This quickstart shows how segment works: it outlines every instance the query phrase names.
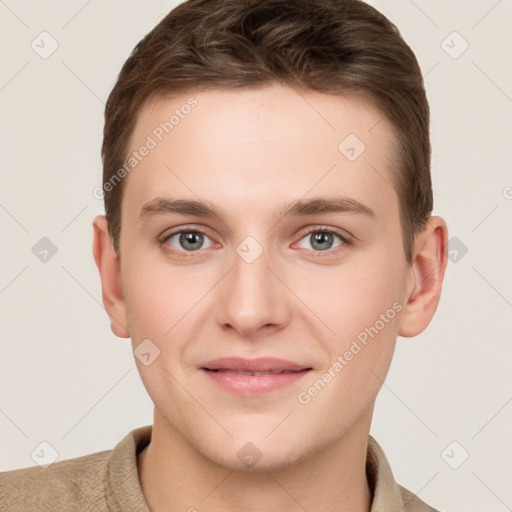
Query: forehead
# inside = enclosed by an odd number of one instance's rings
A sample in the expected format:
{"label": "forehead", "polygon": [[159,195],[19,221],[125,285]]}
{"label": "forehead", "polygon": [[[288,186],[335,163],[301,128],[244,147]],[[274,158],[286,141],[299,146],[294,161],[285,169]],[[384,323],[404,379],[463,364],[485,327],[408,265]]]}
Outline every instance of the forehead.
{"label": "forehead", "polygon": [[337,191],[358,200],[370,202],[375,210],[395,208],[397,200],[390,174],[394,157],[394,134],[390,124],[380,111],[364,98],[351,95],[337,96],[276,85],[256,89],[210,90],[151,100],[140,112],[131,140],[129,154],[146,146],[152,146],[130,171],[124,197],[134,213],[151,199],[167,195],[206,200],[240,207],[253,205],[253,213],[309,194],[316,196]]}

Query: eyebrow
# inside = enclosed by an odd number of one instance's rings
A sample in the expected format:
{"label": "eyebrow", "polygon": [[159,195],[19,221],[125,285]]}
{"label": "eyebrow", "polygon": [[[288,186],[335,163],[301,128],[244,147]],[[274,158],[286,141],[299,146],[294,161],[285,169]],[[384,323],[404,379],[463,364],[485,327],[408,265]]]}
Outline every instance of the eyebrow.
{"label": "eyebrow", "polygon": [[[286,205],[275,214],[281,217],[289,216],[299,217],[324,213],[346,213],[363,214],[373,219],[377,218],[375,212],[369,207],[354,199],[342,196],[335,197],[317,197],[305,200],[302,199],[294,201]],[[227,217],[225,210],[207,201],[188,200],[158,197],[142,205],[139,217],[141,221],[145,221],[157,216],[169,214],[176,214],[189,215],[199,217],[217,217],[220,219]]]}

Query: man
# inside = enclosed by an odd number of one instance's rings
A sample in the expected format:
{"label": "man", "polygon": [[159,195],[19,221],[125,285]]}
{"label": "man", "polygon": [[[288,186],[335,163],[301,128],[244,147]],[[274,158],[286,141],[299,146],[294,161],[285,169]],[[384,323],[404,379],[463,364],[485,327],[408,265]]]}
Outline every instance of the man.
{"label": "man", "polygon": [[426,329],[437,308],[446,266],[447,227],[443,219],[431,215],[433,205],[430,172],[429,111],[418,61],[392,24],[375,9],[358,0],[188,0],[173,10],[138,44],[123,67],[106,106],[102,155],[106,215],[95,217],[93,253],[102,281],[103,301],[116,336],[131,339],[141,379],[155,405],[153,425],[134,430],[112,450],[56,463],[46,469],[28,468],[1,474],[2,504],[7,510],[190,511],[431,511],[436,510],[396,483],[381,447],[369,434],[375,401],[391,363],[397,336],[412,337]]}

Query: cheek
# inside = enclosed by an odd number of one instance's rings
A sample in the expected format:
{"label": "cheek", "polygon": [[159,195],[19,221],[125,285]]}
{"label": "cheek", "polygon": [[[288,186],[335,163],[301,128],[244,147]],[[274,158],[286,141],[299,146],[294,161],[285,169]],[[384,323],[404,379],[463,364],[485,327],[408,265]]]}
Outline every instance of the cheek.
{"label": "cheek", "polygon": [[[312,388],[304,387],[301,404],[311,400],[312,407],[305,407],[309,418],[328,410],[331,415],[330,425],[333,429],[333,435],[340,424],[348,424],[366,409],[375,399],[388,371],[394,352],[398,330],[398,320],[403,306],[399,300],[398,286],[391,277],[384,274],[360,274],[354,273],[331,280],[331,286],[346,285],[346,289],[339,287],[338,292],[323,296],[315,294],[316,305],[312,304],[311,309],[316,308],[323,320],[335,334],[320,326],[317,334],[321,328],[325,335],[317,337],[327,354],[325,365],[316,377],[316,381],[308,383]],[[322,302],[325,309],[320,309]]]}
{"label": "cheek", "polygon": [[387,253],[381,248],[377,248],[361,256],[355,255],[338,266],[317,267],[302,275],[296,282],[294,290],[304,303],[303,312],[318,320],[319,329],[324,333],[322,337],[326,340],[333,340],[332,344],[341,347],[360,333],[364,328],[374,325],[382,314],[387,314],[386,332],[391,324],[396,324],[396,313],[403,296],[405,268],[392,262],[397,258],[391,252]]}
{"label": "cheek", "polygon": [[[345,278],[349,292],[337,301],[346,309],[339,312],[336,330],[339,334],[336,345],[336,356],[342,355],[345,363],[340,381],[349,382],[351,388],[367,394],[369,399],[375,394],[382,384],[392,359],[398,334],[400,314],[403,308],[404,271],[405,267],[395,264],[398,256],[391,251],[381,250],[360,266],[354,266]],[[347,387],[346,392],[351,393]]]}
{"label": "cheek", "polygon": [[148,338],[163,339],[166,334],[186,312],[193,297],[197,292],[197,287],[190,286],[190,282],[186,277],[186,272],[149,261],[147,255],[133,252],[126,259],[123,274],[123,288],[125,295],[126,308],[132,336]]}
{"label": "cheek", "polygon": [[166,362],[167,366],[174,367],[180,359],[193,332],[197,331],[198,325],[202,325],[205,314],[211,317],[211,313],[205,312],[208,302],[211,298],[210,294],[219,278],[215,269],[205,266],[200,268],[194,265],[171,265],[160,259],[151,259],[145,254],[138,255],[134,252],[126,262],[124,280],[125,299],[132,343],[134,349],[143,339],[150,339],[160,350],[159,364]]}

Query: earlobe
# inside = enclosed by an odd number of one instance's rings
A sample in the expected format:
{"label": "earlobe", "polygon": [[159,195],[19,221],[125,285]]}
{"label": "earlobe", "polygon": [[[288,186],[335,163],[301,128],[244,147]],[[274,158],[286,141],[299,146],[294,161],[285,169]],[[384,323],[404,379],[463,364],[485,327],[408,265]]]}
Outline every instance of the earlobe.
{"label": "earlobe", "polygon": [[122,287],[120,267],[120,263],[112,247],[108,230],[108,223],[104,215],[97,215],[93,222],[94,235],[93,242],[93,255],[101,277],[103,303],[111,322],[111,329],[114,334],[119,337],[126,338],[130,337],[126,313],[126,307]]}
{"label": "earlobe", "polygon": [[439,303],[443,280],[447,263],[447,246],[448,232],[446,224],[442,218],[435,216],[430,218],[424,231],[419,234],[416,239],[414,256],[410,267],[411,277],[408,291],[400,320],[399,335],[405,337],[411,337],[420,334],[429,324],[433,317]]}

